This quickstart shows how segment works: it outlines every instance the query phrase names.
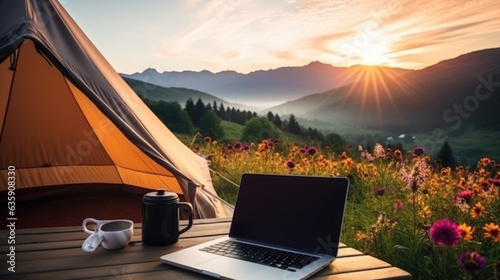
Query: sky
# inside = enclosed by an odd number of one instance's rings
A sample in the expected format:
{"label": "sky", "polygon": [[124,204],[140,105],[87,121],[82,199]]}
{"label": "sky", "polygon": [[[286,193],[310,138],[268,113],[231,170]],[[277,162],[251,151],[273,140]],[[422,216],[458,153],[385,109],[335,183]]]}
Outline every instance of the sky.
{"label": "sky", "polygon": [[500,0],[444,0],[440,1],[418,0],[385,1],[375,0],[173,0],[58,0],[116,70],[128,74],[154,68],[160,71],[208,70],[214,72],[230,70],[246,73],[253,71],[273,69],[285,66],[302,66],[314,61],[345,67],[359,64],[380,65],[413,69],[420,69],[446,59],[450,59],[475,50],[500,47]]}

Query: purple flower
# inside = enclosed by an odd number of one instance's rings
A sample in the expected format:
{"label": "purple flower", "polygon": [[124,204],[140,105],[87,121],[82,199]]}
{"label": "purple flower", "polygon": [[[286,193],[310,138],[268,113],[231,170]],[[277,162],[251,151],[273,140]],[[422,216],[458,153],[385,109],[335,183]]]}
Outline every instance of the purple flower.
{"label": "purple flower", "polygon": [[422,156],[425,152],[423,147],[419,146],[417,146],[412,149],[412,154],[418,157]]}
{"label": "purple flower", "polygon": [[289,169],[293,169],[295,167],[295,163],[291,160],[288,160],[286,164]]}
{"label": "purple flower", "polygon": [[243,145],[241,142],[237,142],[234,144],[234,148],[237,150],[241,150]]}
{"label": "purple flower", "polygon": [[458,262],[459,266],[463,268],[470,273],[473,273],[485,267],[486,263],[486,259],[478,253],[476,252],[467,252],[458,257]]}
{"label": "purple flower", "polygon": [[309,155],[314,156],[317,152],[318,151],[317,148],[313,147],[308,147],[307,152]]}
{"label": "purple flower", "polygon": [[205,143],[206,142],[207,143],[211,142],[211,137],[207,136],[204,138]]}
{"label": "purple flower", "polygon": [[447,219],[442,219],[435,222],[430,229],[430,236],[433,241],[438,245],[450,246],[456,246],[461,238],[461,231],[456,223]]}
{"label": "purple flower", "polygon": [[373,193],[374,193],[375,196],[383,196],[385,193],[385,189],[383,188],[376,188]]}

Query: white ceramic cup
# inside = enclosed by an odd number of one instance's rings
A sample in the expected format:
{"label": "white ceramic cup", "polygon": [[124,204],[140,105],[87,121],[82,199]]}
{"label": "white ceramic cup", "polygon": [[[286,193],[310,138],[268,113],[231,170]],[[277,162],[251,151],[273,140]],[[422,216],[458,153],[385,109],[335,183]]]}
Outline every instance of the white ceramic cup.
{"label": "white ceramic cup", "polygon": [[[134,224],[132,221],[123,219],[117,220],[97,220],[92,218],[88,218],[83,221],[82,226],[83,230],[90,235],[82,244],[82,250],[86,252],[92,252],[101,244],[105,249],[112,250],[123,248],[128,245],[133,235],[133,230]],[[97,225],[95,231],[90,230],[86,227],[89,222]]]}

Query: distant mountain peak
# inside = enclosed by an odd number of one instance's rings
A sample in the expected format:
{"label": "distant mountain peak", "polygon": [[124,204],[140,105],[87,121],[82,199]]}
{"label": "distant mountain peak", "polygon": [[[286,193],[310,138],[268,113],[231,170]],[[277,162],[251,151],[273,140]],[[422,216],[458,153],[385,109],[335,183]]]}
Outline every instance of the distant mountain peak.
{"label": "distant mountain peak", "polygon": [[331,64],[327,64],[319,61],[313,61],[311,62],[305,66],[332,66]]}
{"label": "distant mountain peak", "polygon": [[149,68],[145,69],[142,73],[155,73],[159,74],[159,72],[154,68]]}

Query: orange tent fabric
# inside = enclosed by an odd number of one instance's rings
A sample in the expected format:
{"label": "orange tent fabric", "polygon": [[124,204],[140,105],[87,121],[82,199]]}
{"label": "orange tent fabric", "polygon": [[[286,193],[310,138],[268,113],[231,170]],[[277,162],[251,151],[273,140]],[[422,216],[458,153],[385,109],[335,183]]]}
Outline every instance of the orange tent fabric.
{"label": "orange tent fabric", "polygon": [[[118,205],[117,191],[130,203],[129,195],[136,196],[133,212],[138,220],[140,216],[140,199],[144,193],[161,188],[177,193],[184,199],[194,205],[196,217],[201,218],[230,216],[233,208],[218,197],[213,187],[206,160],[195,154],[170,132],[114,70],[56,0],[36,0],[10,1],[2,0],[0,4],[0,181],[1,191],[5,194],[7,190],[8,167],[15,167],[15,179],[18,205],[28,210],[30,205],[39,205],[30,212],[40,210],[41,203],[51,201],[51,209],[55,208],[54,193],[58,193],[60,202],[82,199],[85,188],[95,195],[97,201],[103,201],[104,195],[99,196],[99,190],[106,194],[116,194],[108,200]],[[72,211],[77,220],[92,214],[83,204],[80,211]],[[69,207],[60,205],[60,212]]]}

